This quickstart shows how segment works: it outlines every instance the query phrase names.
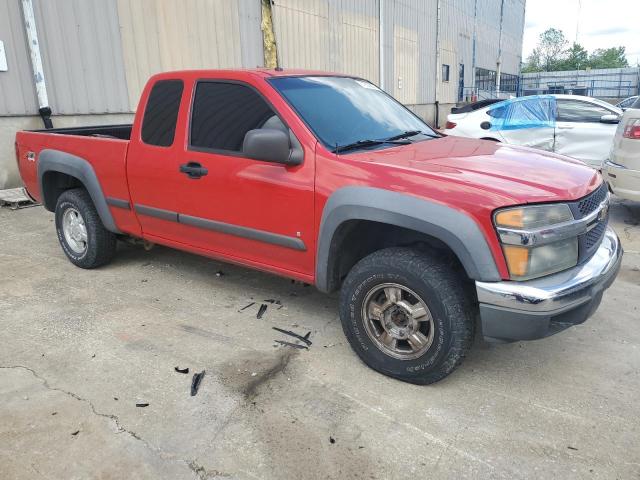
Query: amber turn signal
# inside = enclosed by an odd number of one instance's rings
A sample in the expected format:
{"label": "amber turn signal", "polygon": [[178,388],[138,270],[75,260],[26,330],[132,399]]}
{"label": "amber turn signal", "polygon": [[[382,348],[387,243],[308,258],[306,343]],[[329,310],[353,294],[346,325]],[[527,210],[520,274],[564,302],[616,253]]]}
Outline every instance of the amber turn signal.
{"label": "amber turn signal", "polygon": [[522,277],[526,275],[528,271],[529,256],[530,250],[525,247],[509,245],[504,245],[503,250],[510,274],[515,277]]}

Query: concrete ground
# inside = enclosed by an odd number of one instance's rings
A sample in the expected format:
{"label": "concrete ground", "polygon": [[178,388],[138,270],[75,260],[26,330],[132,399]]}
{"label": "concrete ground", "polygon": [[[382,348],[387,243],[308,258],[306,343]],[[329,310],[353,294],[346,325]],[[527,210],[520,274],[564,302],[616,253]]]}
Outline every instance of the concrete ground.
{"label": "concrete ground", "polygon": [[[91,272],[78,269],[65,260],[54,233],[53,216],[39,207],[0,213],[0,478],[207,479],[271,479],[536,478],[639,479],[640,471],[640,204],[616,202],[612,210],[614,225],[626,248],[622,271],[593,318],[584,324],[542,341],[491,346],[477,342],[463,366],[439,384],[420,388],[384,377],[363,366],[344,339],[337,314],[336,298],[280,278],[163,248],[147,251],[123,243],[113,264]],[[273,339],[288,339],[272,326],[310,333],[313,344],[307,352],[274,346]],[[196,397],[189,394],[192,372],[207,370]],[[270,304],[262,319],[256,319],[257,306],[265,299],[280,299],[283,308]],[[173,371],[175,366],[191,368],[188,376]]]}

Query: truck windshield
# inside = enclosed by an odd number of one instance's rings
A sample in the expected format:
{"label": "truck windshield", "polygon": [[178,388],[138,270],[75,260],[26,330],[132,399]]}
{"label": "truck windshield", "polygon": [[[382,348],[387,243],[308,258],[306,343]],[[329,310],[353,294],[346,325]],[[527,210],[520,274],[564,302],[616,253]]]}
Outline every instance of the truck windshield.
{"label": "truck windshield", "polygon": [[392,140],[402,138],[406,142],[439,137],[430,127],[397,101],[369,82],[361,79],[342,77],[318,76],[305,76],[303,77],[284,77],[268,79],[273,86],[296,111],[317,137],[329,149],[336,152],[363,148],[391,146],[400,143]]}

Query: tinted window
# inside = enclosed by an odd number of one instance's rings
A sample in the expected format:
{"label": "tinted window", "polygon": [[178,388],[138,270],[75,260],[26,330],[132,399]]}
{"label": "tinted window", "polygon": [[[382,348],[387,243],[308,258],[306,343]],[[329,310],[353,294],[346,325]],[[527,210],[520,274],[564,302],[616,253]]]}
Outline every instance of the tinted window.
{"label": "tinted window", "polygon": [[176,124],[179,108],[183,90],[183,82],[180,80],[161,80],[154,85],[151,91],[145,110],[141,131],[142,141],[147,144],[166,147],[172,145],[175,136]]}
{"label": "tinted window", "polygon": [[[410,131],[419,131],[429,136],[436,136],[434,132],[420,119],[391,97],[369,82],[355,78],[322,76],[310,77],[289,77],[271,78],[270,82],[292,106],[324,145],[331,149],[366,139],[378,140],[387,138]],[[416,140],[425,140],[423,138],[412,137]]]}
{"label": "tinted window", "polygon": [[487,111],[487,115],[488,115],[493,118],[503,118],[505,115],[507,109],[505,106],[501,107],[500,107],[492,109]]}
{"label": "tinted window", "polygon": [[600,118],[604,115],[610,115],[615,113],[609,110],[604,107],[586,102],[577,100],[565,100],[559,99],[557,102],[557,120],[567,122],[600,122]]}
{"label": "tinted window", "polygon": [[197,84],[191,122],[190,145],[194,147],[220,150],[241,151],[245,135],[250,130],[261,128],[274,114],[273,110],[257,92],[248,86],[233,83],[215,82],[201,82]]}

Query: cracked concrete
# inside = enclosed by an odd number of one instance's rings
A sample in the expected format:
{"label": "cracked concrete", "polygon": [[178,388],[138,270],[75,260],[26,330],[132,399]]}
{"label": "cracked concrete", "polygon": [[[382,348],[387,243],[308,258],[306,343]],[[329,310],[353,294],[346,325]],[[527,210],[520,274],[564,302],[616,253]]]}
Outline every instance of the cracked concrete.
{"label": "cracked concrete", "polygon": [[[627,250],[619,278],[605,296],[599,312],[585,324],[543,341],[490,347],[478,341],[464,365],[447,380],[428,388],[404,384],[381,376],[363,366],[345,342],[337,316],[336,298],[276,277],[163,248],[148,251],[121,244],[115,263],[90,272],[74,268],[63,256],[53,231],[52,215],[39,208],[16,211],[0,210],[0,343],[0,478],[278,479],[299,478],[551,478],[636,479],[640,477],[640,334],[638,330],[640,287],[640,204],[615,201],[611,217]],[[273,346],[273,339],[282,337],[272,326],[313,334],[309,352]],[[261,321],[255,317],[258,306],[268,297],[282,300],[283,309],[269,308]],[[208,371],[197,396],[189,397],[192,373]],[[177,374],[173,367],[190,367],[190,375]],[[136,408],[136,402],[150,403],[147,408]],[[254,300],[255,306],[239,311]]]}

